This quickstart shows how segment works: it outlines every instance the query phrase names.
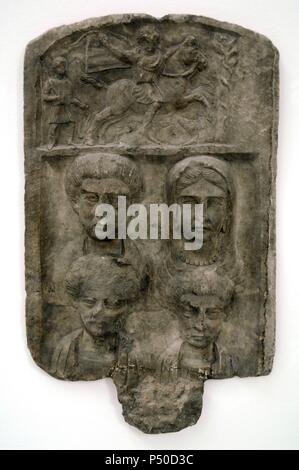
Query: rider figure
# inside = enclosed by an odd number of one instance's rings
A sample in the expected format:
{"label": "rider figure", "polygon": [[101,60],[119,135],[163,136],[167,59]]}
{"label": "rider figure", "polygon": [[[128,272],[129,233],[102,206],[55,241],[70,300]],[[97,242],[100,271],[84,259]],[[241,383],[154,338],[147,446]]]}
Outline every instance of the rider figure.
{"label": "rider figure", "polygon": [[[98,33],[98,40],[120,60],[132,64],[135,84],[134,88],[132,92],[136,102],[150,106],[144,117],[144,122],[141,128],[142,131],[150,124],[155,114],[160,107],[163,100],[162,94],[158,86],[157,79],[162,72],[164,67],[164,59],[160,47],[160,35],[156,28],[152,25],[147,25],[140,28],[137,33],[137,46],[129,50],[119,45],[113,45],[110,40],[109,36],[104,33]],[[106,117],[102,112],[96,114],[88,132],[88,143],[93,144],[93,137],[100,124]]]}
{"label": "rider figure", "polygon": [[[93,117],[87,133],[87,145],[93,145],[101,125],[115,115],[119,115],[124,112],[135,102],[149,106],[143,117],[143,122],[138,131],[134,133],[134,140],[137,134],[143,137],[145,131],[151,123],[155,115],[163,103],[168,101],[166,95],[171,96],[170,100],[174,105],[185,106],[194,101],[200,101],[204,106],[209,106],[201,86],[187,93],[188,79],[207,66],[207,59],[201,51],[198,39],[192,35],[187,35],[182,42],[162,53],[160,46],[160,35],[154,25],[148,25],[138,28],[136,39],[137,45],[132,48],[126,48],[122,45],[112,43],[111,39],[106,33],[100,32],[97,36],[100,43],[122,62],[132,65],[134,85],[130,91],[130,99],[122,101],[123,95],[120,87],[117,112],[112,104],[97,113]],[[166,94],[159,88],[159,79],[163,76],[181,81],[181,85],[177,91],[175,87],[167,90]],[[127,91],[128,84],[123,84],[124,95]]]}

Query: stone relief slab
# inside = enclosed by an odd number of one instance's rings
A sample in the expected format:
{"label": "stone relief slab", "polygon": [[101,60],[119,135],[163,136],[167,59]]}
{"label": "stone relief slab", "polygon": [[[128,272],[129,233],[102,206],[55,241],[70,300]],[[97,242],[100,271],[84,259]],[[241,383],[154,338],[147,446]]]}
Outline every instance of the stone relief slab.
{"label": "stone relief slab", "polygon": [[[172,432],[196,423],[201,413],[205,380],[265,375],[271,371],[274,352],[275,330],[275,190],[278,102],[278,51],[267,38],[237,26],[201,17],[182,15],[171,15],[158,19],[145,15],[118,15],[93,19],[51,30],[27,46],[25,62],[26,281],[27,301],[26,309],[28,346],[36,363],[55,378],[65,380],[96,380],[109,376],[115,383],[126,421],[147,433]],[[119,212],[118,196],[126,196],[126,205],[141,204],[149,211],[152,204],[203,205],[203,246],[197,250],[186,250],[186,238],[119,238],[118,234],[101,240],[97,235],[97,205],[106,203]],[[162,221],[155,227],[159,235]]]}

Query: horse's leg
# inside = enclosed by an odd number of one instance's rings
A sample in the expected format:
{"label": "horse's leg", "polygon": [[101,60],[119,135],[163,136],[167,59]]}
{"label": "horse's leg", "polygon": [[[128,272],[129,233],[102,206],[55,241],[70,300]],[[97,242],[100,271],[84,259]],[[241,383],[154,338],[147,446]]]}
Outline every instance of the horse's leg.
{"label": "horse's leg", "polygon": [[110,106],[109,106],[105,108],[100,112],[95,114],[89,127],[87,131],[87,135],[86,144],[89,145],[94,145],[95,142],[98,136],[99,129],[103,121],[109,119],[112,115],[113,117],[113,113]]}
{"label": "horse's leg", "polygon": [[112,125],[117,123],[121,121],[124,117],[125,118],[127,113],[124,113],[120,115],[115,115],[111,116],[111,118],[101,125],[101,127],[99,133],[99,138],[104,137],[107,131]]}
{"label": "horse's leg", "polygon": [[109,87],[106,96],[106,102],[110,104],[100,112],[95,114],[87,131],[87,145],[93,145],[98,138],[100,129],[103,123],[108,124],[111,119],[121,119],[135,101],[132,95],[132,81],[125,79],[116,82]]}
{"label": "horse's leg", "polygon": [[202,87],[198,87],[190,92],[190,93],[184,96],[183,97],[184,102],[187,104],[191,103],[192,102],[197,101],[204,105],[207,109],[209,106],[209,101],[205,94],[202,90]]}
{"label": "horse's leg", "polygon": [[141,131],[147,129],[151,123],[155,115],[160,108],[161,107],[161,103],[159,102],[154,102],[154,103],[150,105],[150,107],[144,116],[144,121],[140,129]]}

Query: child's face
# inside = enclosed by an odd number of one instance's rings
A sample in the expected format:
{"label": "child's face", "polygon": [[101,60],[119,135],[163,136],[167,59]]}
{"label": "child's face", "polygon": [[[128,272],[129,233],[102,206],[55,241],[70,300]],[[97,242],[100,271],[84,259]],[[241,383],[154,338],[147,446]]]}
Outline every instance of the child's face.
{"label": "child's face", "polygon": [[206,347],[216,341],[221,330],[222,323],[224,318],[224,310],[219,300],[214,296],[205,295],[201,296],[191,293],[187,293],[182,295],[181,300],[181,304],[180,319],[183,326],[184,333],[183,334],[185,340],[191,345],[200,348]]}
{"label": "child's face", "polygon": [[[118,284],[117,293],[110,283],[102,279],[95,279],[87,281],[81,290],[81,294],[76,303],[76,307],[84,327],[89,334],[95,337],[98,337],[117,332],[117,321],[122,315],[128,311],[130,305],[138,293],[137,287],[132,280],[132,283],[119,279],[114,280]],[[123,283],[123,289],[121,288]]]}

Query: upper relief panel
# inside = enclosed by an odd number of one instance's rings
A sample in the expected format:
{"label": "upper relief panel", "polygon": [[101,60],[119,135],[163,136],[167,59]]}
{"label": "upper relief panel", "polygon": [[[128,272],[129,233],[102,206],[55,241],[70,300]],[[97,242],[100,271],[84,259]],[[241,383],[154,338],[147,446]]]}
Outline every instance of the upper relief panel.
{"label": "upper relief panel", "polygon": [[[91,147],[96,146],[193,146],[199,144],[220,144],[246,146],[251,138],[255,136],[255,147],[259,147],[265,135],[271,132],[268,114],[272,105],[273,85],[273,69],[277,52],[268,40],[241,28],[229,26],[225,29],[222,23],[198,17],[182,16],[169,16],[159,20],[146,16],[124,15],[91,20],[69,27],[69,33],[58,39],[60,29],[48,33],[36,42],[39,52],[35,68],[35,93],[39,126],[36,145],[48,150],[61,146]],[[257,131],[262,128],[262,135]]]}

